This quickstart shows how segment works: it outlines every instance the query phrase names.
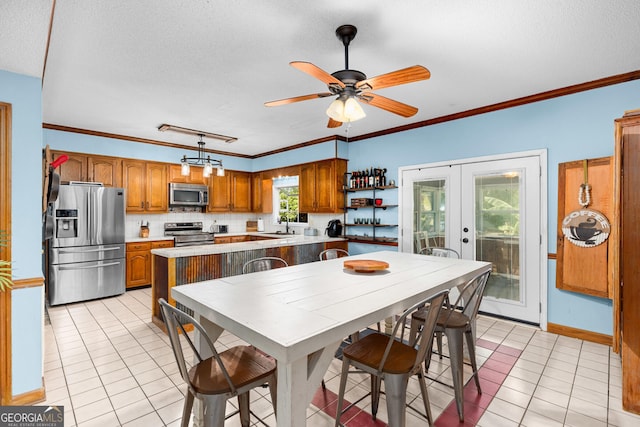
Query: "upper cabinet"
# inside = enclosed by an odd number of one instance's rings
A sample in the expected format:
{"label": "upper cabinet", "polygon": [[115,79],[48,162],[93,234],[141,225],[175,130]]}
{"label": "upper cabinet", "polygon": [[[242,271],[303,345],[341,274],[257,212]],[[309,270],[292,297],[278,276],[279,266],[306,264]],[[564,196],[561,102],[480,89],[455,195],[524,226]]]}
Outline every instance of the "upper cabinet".
{"label": "upper cabinet", "polygon": [[221,177],[215,175],[210,177],[209,203],[207,209],[210,212],[250,212],[252,195],[251,189],[252,181],[252,174],[248,172],[225,170],[225,176]]}
{"label": "upper cabinet", "polygon": [[203,167],[195,166],[190,166],[190,173],[187,177],[181,174],[181,164],[169,164],[169,177],[168,181],[172,183],[182,183],[199,184],[208,185],[208,179],[204,178],[203,171]]}
{"label": "upper cabinet", "polygon": [[174,164],[79,153],[67,153],[60,151],[52,151],[54,160],[64,153],[70,158],[57,169],[62,182],[77,181],[100,182],[109,187],[125,187],[127,194],[126,213],[168,213],[168,182],[208,185],[210,190],[207,212],[240,212],[270,213],[273,209],[273,177],[283,175],[299,175],[300,202],[299,211],[307,213],[337,213],[343,210],[342,186],[347,164],[347,160],[331,159],[254,173],[241,171],[225,170],[225,176],[220,177],[215,174],[208,178],[203,177],[203,167],[191,166],[189,176],[182,176],[180,164]]}
{"label": "upper cabinet", "polygon": [[310,213],[332,213],[343,212],[344,202],[342,195],[342,187],[347,165],[346,160],[336,159],[304,164],[300,166],[299,184],[300,192],[299,211]]}
{"label": "upper cabinet", "polygon": [[91,182],[101,182],[104,186],[111,187],[122,187],[122,162],[119,158],[100,156],[89,156],[87,164],[88,174],[88,180]]}
{"label": "upper cabinet", "polygon": [[94,155],[90,155],[75,153],[68,153],[57,151],[52,151],[53,158],[56,159],[65,153],[69,159],[56,170],[60,175],[61,182],[66,183],[71,181],[92,182],[98,182],[107,187],[122,187],[122,163],[121,159],[113,157]]}
{"label": "upper cabinet", "polygon": [[68,160],[59,166],[57,170],[60,176],[60,181],[64,183],[71,181],[88,181],[87,167],[88,157],[89,156],[75,153],[63,153],[65,152],[52,151],[53,158],[54,160],[64,154],[68,155]]}
{"label": "upper cabinet", "polygon": [[163,163],[125,159],[123,162],[123,176],[124,186],[127,190],[127,198],[126,211],[129,213],[160,213],[168,211],[168,197],[167,164]]}
{"label": "upper cabinet", "polygon": [[266,176],[262,173],[252,173],[251,194],[251,202],[252,212],[259,213],[268,213],[272,212],[272,207],[273,203],[272,194],[273,183],[272,179]]}

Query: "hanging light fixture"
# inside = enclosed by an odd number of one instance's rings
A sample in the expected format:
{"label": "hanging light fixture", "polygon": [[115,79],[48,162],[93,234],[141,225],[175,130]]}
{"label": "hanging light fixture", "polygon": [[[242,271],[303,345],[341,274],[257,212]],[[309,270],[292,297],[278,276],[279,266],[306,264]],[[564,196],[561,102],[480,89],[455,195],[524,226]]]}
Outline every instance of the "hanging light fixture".
{"label": "hanging light fixture", "polygon": [[209,155],[205,155],[204,149],[205,143],[203,140],[204,134],[198,134],[199,138],[198,145],[198,157],[187,157],[185,154],[181,160],[181,175],[188,176],[190,172],[190,165],[199,166],[203,166],[203,175],[205,178],[210,176],[213,171],[213,167],[217,167],[217,176],[224,176],[225,174],[224,169],[222,164],[222,160],[216,159],[212,159]]}

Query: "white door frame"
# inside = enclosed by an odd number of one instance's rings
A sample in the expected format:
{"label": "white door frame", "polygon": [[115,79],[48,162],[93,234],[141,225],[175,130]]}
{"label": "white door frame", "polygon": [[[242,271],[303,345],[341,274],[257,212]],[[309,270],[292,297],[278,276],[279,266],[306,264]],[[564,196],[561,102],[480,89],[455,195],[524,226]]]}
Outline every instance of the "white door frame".
{"label": "white door frame", "polygon": [[[445,161],[398,167],[399,192],[403,185],[403,173],[417,169],[429,168],[479,162],[514,159],[514,158],[538,156],[540,161],[540,247],[540,302],[541,306],[540,317],[540,329],[547,331],[547,311],[548,303],[547,299],[548,291],[548,224],[547,155],[547,149],[510,153]],[[402,251],[406,239],[412,240],[413,223],[405,224],[403,210],[403,197],[398,196],[398,223],[399,233],[398,250]]]}

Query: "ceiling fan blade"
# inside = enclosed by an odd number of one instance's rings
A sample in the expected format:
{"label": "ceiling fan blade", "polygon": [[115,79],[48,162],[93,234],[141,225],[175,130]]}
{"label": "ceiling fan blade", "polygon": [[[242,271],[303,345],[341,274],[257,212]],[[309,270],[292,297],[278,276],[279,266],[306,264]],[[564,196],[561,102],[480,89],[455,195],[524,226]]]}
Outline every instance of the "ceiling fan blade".
{"label": "ceiling fan blade", "polygon": [[284,105],[293,103],[312,99],[328,97],[335,95],[329,92],[311,94],[272,101],[266,102],[263,104],[268,107]]}
{"label": "ceiling fan blade", "polygon": [[405,84],[428,79],[430,78],[430,71],[426,68],[419,65],[414,66],[388,73],[360,81],[355,85],[357,89],[366,90],[377,90],[393,86]]}
{"label": "ceiling fan blade", "polygon": [[410,117],[414,115],[418,112],[418,108],[369,92],[358,96],[361,101],[376,107],[404,117]]}
{"label": "ceiling fan blade", "polygon": [[341,126],[342,124],[342,122],[337,121],[331,118],[330,117],[327,126],[329,128],[336,128]]}
{"label": "ceiling fan blade", "polygon": [[342,88],[346,87],[344,83],[325,71],[313,64],[308,62],[295,61],[290,63],[290,65],[299,70],[304,72],[328,85],[332,84],[337,85]]}

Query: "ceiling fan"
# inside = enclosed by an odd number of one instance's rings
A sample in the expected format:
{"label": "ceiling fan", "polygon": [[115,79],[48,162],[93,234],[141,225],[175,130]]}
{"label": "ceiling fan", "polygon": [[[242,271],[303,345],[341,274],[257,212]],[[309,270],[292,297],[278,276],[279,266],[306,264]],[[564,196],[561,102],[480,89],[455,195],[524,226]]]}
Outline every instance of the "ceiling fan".
{"label": "ceiling fan", "polygon": [[358,31],[354,25],[342,25],[336,29],[336,37],[343,42],[345,50],[345,69],[330,74],[311,63],[298,61],[291,62],[290,65],[327,84],[329,92],[323,92],[266,102],[265,107],[278,106],[307,100],[338,95],[326,111],[329,118],[327,127],[332,128],[341,126],[343,122],[349,122],[361,119],[366,115],[356,100],[404,117],[411,117],[417,113],[417,108],[376,94],[371,91],[418,81],[429,79],[431,73],[425,67],[417,65],[370,78],[360,71],[349,69],[348,47]]}

